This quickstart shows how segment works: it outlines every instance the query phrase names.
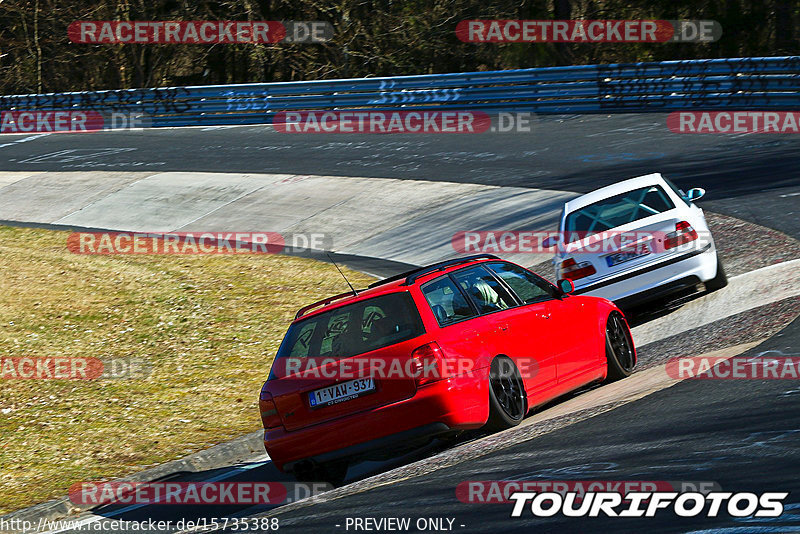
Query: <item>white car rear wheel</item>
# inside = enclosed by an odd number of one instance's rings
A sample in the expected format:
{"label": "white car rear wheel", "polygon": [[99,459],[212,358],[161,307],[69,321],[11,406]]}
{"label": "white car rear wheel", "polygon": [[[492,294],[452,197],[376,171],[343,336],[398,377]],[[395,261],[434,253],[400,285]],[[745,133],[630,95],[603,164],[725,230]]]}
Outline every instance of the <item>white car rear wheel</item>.
{"label": "white car rear wheel", "polygon": [[718,256],[717,259],[717,273],[715,277],[709,281],[705,282],[705,285],[707,292],[712,292],[723,288],[728,285],[728,281],[726,273]]}

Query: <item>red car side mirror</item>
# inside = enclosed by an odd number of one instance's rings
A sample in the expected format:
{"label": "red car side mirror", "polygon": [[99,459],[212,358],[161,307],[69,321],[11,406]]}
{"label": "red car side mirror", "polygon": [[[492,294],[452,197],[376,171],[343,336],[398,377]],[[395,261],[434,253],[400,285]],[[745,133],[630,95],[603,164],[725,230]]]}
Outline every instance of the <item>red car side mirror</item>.
{"label": "red car side mirror", "polygon": [[562,294],[565,295],[573,293],[575,289],[574,286],[573,281],[569,279],[560,279],[557,284],[558,287]]}

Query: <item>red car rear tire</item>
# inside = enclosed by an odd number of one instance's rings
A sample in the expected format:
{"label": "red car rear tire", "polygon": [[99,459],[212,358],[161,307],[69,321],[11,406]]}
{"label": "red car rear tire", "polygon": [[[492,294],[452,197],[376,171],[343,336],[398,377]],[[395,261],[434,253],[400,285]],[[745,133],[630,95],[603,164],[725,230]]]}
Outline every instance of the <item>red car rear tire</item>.
{"label": "red car rear tire", "polygon": [[527,396],[519,369],[509,357],[499,356],[493,360],[490,368],[489,407],[489,417],[484,429],[492,432],[502,430],[516,426],[522,421],[527,412]]}

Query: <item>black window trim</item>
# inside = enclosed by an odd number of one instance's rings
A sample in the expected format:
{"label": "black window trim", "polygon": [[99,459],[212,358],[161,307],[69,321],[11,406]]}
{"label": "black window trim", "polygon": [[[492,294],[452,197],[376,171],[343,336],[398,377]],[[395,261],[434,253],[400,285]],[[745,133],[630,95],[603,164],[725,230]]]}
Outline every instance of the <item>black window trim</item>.
{"label": "black window trim", "polygon": [[[484,266],[483,268],[486,272],[500,283],[502,287],[506,289],[511,297],[515,301],[515,305],[505,309],[494,310],[490,312],[481,312],[474,300],[459,283],[454,276],[458,272],[481,266],[486,262],[482,262],[460,268],[442,275],[424,283],[420,287],[424,298],[424,289],[427,285],[440,280],[445,277],[449,278],[452,283],[459,291],[470,307],[474,315],[451,322],[445,325],[441,325],[437,319],[437,323],[441,329],[469,320],[516,308],[525,305],[503,280],[498,278],[494,272]],[[425,298],[427,304],[430,310],[430,302]]]}
{"label": "black window trim", "polygon": [[[444,325],[440,324],[437,317],[436,321],[440,328],[445,328],[473,319],[521,307],[540,304],[554,300],[561,300],[558,296],[558,288],[548,280],[525,268],[508,261],[500,259],[483,262],[462,267],[439,276],[420,285],[420,289],[422,293],[429,310],[432,311],[430,303],[424,293],[424,288],[428,285],[438,281],[447,276],[466,300],[475,315],[457,320]],[[501,285],[509,294],[516,304],[508,308],[490,311],[481,313],[473,299],[461,286],[455,278],[454,274],[483,265],[483,269]],[[490,264],[507,264],[514,265],[538,277],[548,284],[551,289],[549,292],[549,298],[527,303],[523,301],[511,287],[488,266]]]}
{"label": "black window trim", "polygon": [[427,298],[424,291],[425,287],[444,278],[449,278],[451,282],[457,289],[465,299],[474,315],[453,321],[443,325],[439,322],[434,313],[434,317],[439,327],[440,328],[444,328],[470,320],[474,319],[481,316],[480,312],[466,293],[452,276],[449,275],[452,273],[446,273],[424,283],[419,286],[429,310],[433,313],[430,301]]}
{"label": "black window trim", "polygon": [[[469,266],[453,271],[448,274],[456,285],[466,297],[471,306],[478,316],[486,316],[516,308],[525,305],[514,291],[510,289],[508,285],[501,279],[490,269],[483,265],[490,262],[481,262],[481,263]],[[479,267],[479,266],[497,281],[509,294],[516,304],[508,308],[495,310],[487,312],[480,312],[476,302],[473,299],[460,285],[453,275],[463,270],[467,270],[471,268]]]}
{"label": "black window trim", "polygon": [[684,192],[672,180],[666,176],[663,175],[661,176],[664,181],[675,194],[679,198],[683,201],[686,206],[691,208],[693,205],[692,201],[686,197]]}
{"label": "black window trim", "polygon": [[530,273],[539,278],[549,285],[549,289],[547,291],[549,298],[545,298],[541,300],[537,300],[532,302],[526,302],[518,295],[513,290],[510,286],[489,267],[486,268],[497,278],[498,278],[511,293],[517,301],[519,306],[524,306],[536,304],[553,300],[560,300],[558,296],[559,292],[557,287],[548,280],[525,268],[508,261],[503,260],[486,262],[487,266],[493,264],[504,264],[513,265]]}

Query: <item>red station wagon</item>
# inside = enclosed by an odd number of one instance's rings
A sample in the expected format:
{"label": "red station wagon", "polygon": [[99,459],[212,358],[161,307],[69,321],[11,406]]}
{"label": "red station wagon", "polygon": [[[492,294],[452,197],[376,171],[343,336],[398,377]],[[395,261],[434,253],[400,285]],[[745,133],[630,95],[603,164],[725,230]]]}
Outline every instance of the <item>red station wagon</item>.
{"label": "red station wagon", "polygon": [[621,310],[604,298],[572,295],[573,286],[570,280],[561,280],[558,287],[525,268],[486,254],[438,263],[377,282],[365,289],[331,297],[301,309],[287,332],[259,397],[266,449],[276,466],[302,480],[325,480],[336,483],[344,478],[348,464],[356,460],[387,458],[402,450],[469,429],[498,430],[518,425],[529,410],[586,384],[627,377],[635,367],[636,355],[628,325]]}

